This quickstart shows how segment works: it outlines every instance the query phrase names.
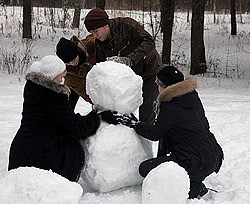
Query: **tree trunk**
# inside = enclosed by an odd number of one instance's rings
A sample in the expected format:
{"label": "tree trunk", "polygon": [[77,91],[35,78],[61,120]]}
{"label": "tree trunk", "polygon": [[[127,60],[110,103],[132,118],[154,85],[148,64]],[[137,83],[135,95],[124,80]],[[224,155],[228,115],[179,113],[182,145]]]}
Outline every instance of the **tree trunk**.
{"label": "tree trunk", "polygon": [[216,0],[213,0],[213,13],[214,19],[214,23],[216,23]]}
{"label": "tree trunk", "polygon": [[243,24],[243,20],[242,13],[243,15],[242,8],[242,0],[239,0],[239,13],[240,19],[240,23]]}
{"label": "tree trunk", "polygon": [[92,7],[92,1],[90,0],[85,0],[85,8],[87,9],[91,9]]}
{"label": "tree trunk", "polygon": [[236,5],[235,0],[231,0],[231,35],[235,35],[237,34],[236,21]]}
{"label": "tree trunk", "polygon": [[74,15],[73,19],[72,28],[79,28],[80,23],[80,19],[81,9],[82,8],[79,7],[75,8]]}
{"label": "tree trunk", "polygon": [[187,23],[191,22],[190,21],[190,0],[188,0],[187,5],[188,3],[187,8]]}
{"label": "tree trunk", "polygon": [[105,2],[106,4],[105,0],[96,0],[96,8],[99,8],[104,10],[105,8]]}
{"label": "tree trunk", "polygon": [[23,0],[23,34],[22,38],[25,38],[32,39],[31,22],[31,0]]}
{"label": "tree trunk", "polygon": [[191,67],[190,74],[193,75],[204,73],[206,72],[206,61],[205,56],[204,35],[204,18],[205,0],[192,0],[192,12],[191,33]]}
{"label": "tree trunk", "polygon": [[171,44],[172,34],[172,30],[174,18],[174,16],[175,0],[161,0],[161,29],[163,33],[163,39],[162,58],[162,62],[165,64],[170,64],[171,62]]}

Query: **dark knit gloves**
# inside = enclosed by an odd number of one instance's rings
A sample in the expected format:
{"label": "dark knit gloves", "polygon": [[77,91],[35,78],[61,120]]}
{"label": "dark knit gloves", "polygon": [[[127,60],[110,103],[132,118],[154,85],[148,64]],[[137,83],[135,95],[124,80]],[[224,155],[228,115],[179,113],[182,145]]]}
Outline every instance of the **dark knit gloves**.
{"label": "dark knit gloves", "polygon": [[110,124],[116,125],[120,124],[125,125],[131,128],[133,128],[134,127],[137,122],[138,124],[138,120],[133,114],[127,115],[122,115],[116,112],[117,111],[113,111],[107,110],[109,111],[104,111],[98,114],[100,115],[102,120]]}
{"label": "dark knit gloves", "polygon": [[107,60],[109,61],[113,61],[119,63],[124,64],[131,67],[133,64],[130,58],[128,57],[122,57],[115,56],[111,57],[108,57]]}
{"label": "dark knit gloves", "polygon": [[100,125],[101,119],[99,115],[98,116],[97,111],[93,110],[85,116],[89,123],[88,122],[90,133],[89,131],[89,135],[91,135],[95,134]]}
{"label": "dark knit gloves", "polygon": [[122,115],[119,119],[119,124],[121,124],[127,126],[131,128],[134,128],[137,123],[139,122],[138,119],[134,116],[135,115],[131,113],[130,115]]}
{"label": "dark knit gloves", "polygon": [[104,111],[98,114],[100,115],[102,120],[110,124],[116,125],[119,124],[118,119],[120,117],[116,111],[106,110],[108,111]]}

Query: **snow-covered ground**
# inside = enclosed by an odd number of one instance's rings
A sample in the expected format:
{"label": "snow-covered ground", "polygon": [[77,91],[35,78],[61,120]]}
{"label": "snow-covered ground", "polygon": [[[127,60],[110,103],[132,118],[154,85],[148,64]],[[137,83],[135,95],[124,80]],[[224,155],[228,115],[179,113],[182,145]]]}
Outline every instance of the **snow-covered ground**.
{"label": "snow-covered ground", "polygon": [[[230,19],[229,15],[218,15],[219,24],[212,24],[212,15],[208,14],[205,17],[205,38],[207,54],[207,59],[213,65],[213,69],[219,70],[221,74],[221,78],[196,77],[199,86],[197,90],[203,103],[212,131],[223,148],[225,156],[225,160],[219,173],[210,175],[204,182],[207,187],[218,190],[218,194],[214,193],[209,200],[194,200],[189,203],[250,203],[250,181],[249,177],[250,167],[250,84],[249,76],[250,70],[250,14],[244,14],[243,18],[245,24],[238,24],[239,34],[237,37],[230,37]],[[8,75],[4,69],[7,64],[2,60],[7,58],[4,53],[10,56],[23,56],[25,45],[21,40],[20,26],[21,12],[20,8],[7,8],[8,19],[4,18],[5,10],[1,6],[0,25],[0,70],[4,71],[0,76],[0,179],[4,177],[7,171],[9,146],[20,124],[23,98],[22,97],[24,82],[25,84],[24,76]],[[34,17],[34,25],[39,32],[35,36],[36,40],[32,41],[31,61],[47,54],[53,54],[55,50],[55,46],[61,36],[69,38],[73,35],[78,35],[83,38],[87,34],[81,22],[81,30],[71,30],[68,23],[65,29],[56,28],[53,32],[51,28],[48,24],[49,20],[41,15],[40,18]],[[90,204],[141,204],[141,186],[134,186],[107,193],[98,193],[90,191],[88,188],[83,187],[83,194],[79,203]],[[186,63],[190,62],[190,24],[184,23],[186,18],[185,14],[177,13],[175,23],[176,26],[173,37],[173,52],[177,53],[175,59],[180,63]],[[77,105],[76,111],[85,114],[90,111],[91,107],[81,99]],[[161,49],[161,42],[158,38],[157,47],[160,52]],[[9,196],[9,203],[17,203]],[[115,17],[118,13],[110,11],[109,13]],[[225,78],[223,74],[228,74],[229,78]],[[134,13],[133,18],[139,18]],[[22,192],[17,190],[16,195]],[[130,16],[125,14],[121,12],[123,16]],[[42,188],[40,194],[45,192]],[[180,67],[185,72],[185,67]],[[19,203],[23,202],[20,198]],[[11,61],[15,67],[14,61]],[[156,148],[156,142],[153,147]],[[64,190],[66,186],[62,186]]]}
{"label": "snow-covered ground", "polygon": [[[245,80],[237,81],[233,81],[229,79],[222,80],[197,77],[199,85],[198,91],[205,108],[212,131],[223,148],[225,155],[225,159],[220,172],[217,175],[213,174],[204,181],[207,187],[218,190],[219,194],[214,194],[210,200],[206,201],[192,201],[191,203],[201,202],[210,203],[250,203],[250,189],[249,185],[250,181],[249,177],[250,165],[250,134],[249,136],[250,128],[250,82]],[[0,176],[6,172],[8,161],[8,153],[10,144],[20,124],[22,105],[22,96],[24,80],[19,81],[19,78],[15,76],[0,75],[0,110],[1,114],[0,119]],[[141,185],[107,193],[95,193],[83,188],[83,195],[79,203],[100,204],[98,203],[117,204],[125,204],[129,203],[134,204],[141,203]],[[77,104],[77,112],[84,114],[90,110],[90,106],[82,100]]]}

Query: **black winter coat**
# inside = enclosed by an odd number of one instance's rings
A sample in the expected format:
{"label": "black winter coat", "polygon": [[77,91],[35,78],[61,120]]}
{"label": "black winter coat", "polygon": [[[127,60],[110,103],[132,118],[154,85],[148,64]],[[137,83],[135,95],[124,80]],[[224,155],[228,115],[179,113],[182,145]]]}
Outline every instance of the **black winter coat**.
{"label": "black winter coat", "polygon": [[79,114],[75,114],[68,101],[69,90],[66,86],[57,84],[38,74],[31,73],[26,76],[27,81],[24,90],[24,99],[21,125],[16,135],[13,140],[10,148],[9,163],[9,170],[23,166],[32,166],[47,170],[51,169],[53,171],[67,178],[72,181],[76,181],[78,177],[84,162],[84,153],[79,141],[79,139],[83,139],[90,135],[95,133],[99,125],[99,116],[92,113],[86,116],[82,116]]}
{"label": "black winter coat", "polygon": [[218,172],[222,163],[223,153],[213,134],[209,130],[209,124],[207,119],[201,102],[195,89],[196,87],[196,81],[191,77],[183,81],[168,87],[159,95],[157,100],[159,104],[159,113],[157,119],[154,124],[150,126],[139,123],[135,127],[135,131],[140,135],[148,139],[155,141],[159,141],[158,156],[165,156],[170,153],[173,160],[186,169],[191,179],[197,181],[202,181],[207,176],[213,172]]}

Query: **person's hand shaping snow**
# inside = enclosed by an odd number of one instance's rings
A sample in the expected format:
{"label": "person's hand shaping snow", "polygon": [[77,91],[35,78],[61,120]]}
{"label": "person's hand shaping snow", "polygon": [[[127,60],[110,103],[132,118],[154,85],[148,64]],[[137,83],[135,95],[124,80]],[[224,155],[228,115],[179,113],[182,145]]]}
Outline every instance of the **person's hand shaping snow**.
{"label": "person's hand shaping snow", "polygon": [[116,125],[119,124],[118,119],[120,117],[116,111],[106,110],[108,111],[103,111],[98,114],[100,115],[102,120],[110,124]]}
{"label": "person's hand shaping snow", "polygon": [[129,117],[129,115],[123,115],[118,118],[117,119],[119,124],[122,124],[127,126],[131,128],[134,128],[137,123],[139,122],[138,119],[134,116],[135,115],[131,113]]}

